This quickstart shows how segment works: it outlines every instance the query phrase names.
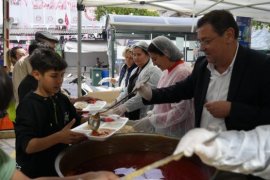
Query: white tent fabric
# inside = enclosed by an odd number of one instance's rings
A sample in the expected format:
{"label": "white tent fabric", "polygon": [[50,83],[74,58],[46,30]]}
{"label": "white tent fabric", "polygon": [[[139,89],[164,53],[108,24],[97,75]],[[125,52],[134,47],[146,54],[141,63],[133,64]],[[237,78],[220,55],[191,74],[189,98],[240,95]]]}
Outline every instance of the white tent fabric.
{"label": "white tent fabric", "polygon": [[270,48],[270,33],[268,29],[264,28],[263,29],[253,30],[251,36],[252,34],[251,41],[251,47],[252,49],[261,50],[269,50]]}
{"label": "white tent fabric", "polygon": [[146,8],[150,10],[165,10],[174,11],[181,15],[186,16],[199,16],[203,15],[208,12],[215,9],[223,9],[228,10],[236,16],[250,17],[258,21],[266,22],[270,22],[270,18],[269,14],[270,10],[270,1],[268,0],[218,0],[171,0],[146,0],[142,1],[138,0],[119,0],[115,1],[107,0],[78,0],[78,3],[82,3],[86,6],[96,7],[97,6],[118,6],[138,8]]}
{"label": "white tent fabric", "polygon": [[[92,42],[83,42],[82,45],[82,52],[107,52],[107,43],[102,41],[98,42],[99,41],[94,41]],[[77,46],[77,42],[67,41],[65,44],[64,51],[67,52],[77,52],[78,47]]]}
{"label": "white tent fabric", "polygon": [[[107,42],[101,41],[95,41],[91,42],[85,42],[81,43],[81,58],[80,63],[82,67],[86,66],[89,67],[93,67],[95,66],[97,62],[97,59],[98,57],[100,61],[104,62],[103,66],[104,65],[108,64],[107,46]],[[77,58],[78,46],[77,42],[67,41],[64,47],[65,58],[67,62],[69,67],[73,67],[77,66]]]}

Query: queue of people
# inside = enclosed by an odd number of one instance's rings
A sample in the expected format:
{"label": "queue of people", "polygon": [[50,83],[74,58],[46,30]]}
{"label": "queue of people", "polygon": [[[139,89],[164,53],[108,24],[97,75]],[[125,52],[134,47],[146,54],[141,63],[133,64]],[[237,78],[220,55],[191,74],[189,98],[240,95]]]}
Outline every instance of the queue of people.
{"label": "queue of people", "polygon": [[[269,77],[270,61],[269,57],[258,52],[242,46],[238,43],[239,28],[232,14],[224,10],[214,10],[204,15],[197,23],[197,36],[200,46],[200,50],[206,55],[197,59],[193,70],[183,61],[181,52],[168,38],[161,36],[154,38],[149,46],[146,42],[140,41],[132,46],[132,56],[135,68],[129,71],[130,66],[126,61],[127,69],[123,70],[120,84],[124,83],[123,91],[115,101],[119,101],[129,94],[127,101],[107,113],[123,115],[134,121],[134,127],[137,131],[150,132],[172,136],[182,137],[173,154],[183,153],[187,156],[198,155],[203,162],[222,170],[246,174],[248,179],[256,179],[253,175],[269,179],[269,144],[268,135],[270,120],[270,81]],[[85,137],[79,133],[72,132],[70,129],[81,122],[81,118],[76,113],[75,109],[68,98],[61,94],[60,90],[63,80],[63,76],[67,63],[53,50],[46,47],[39,47],[26,57],[31,74],[37,82],[37,87],[21,99],[17,109],[15,126],[16,138],[16,159],[23,173],[32,178],[43,176],[56,176],[53,164],[54,160],[58,153],[70,144],[83,141]],[[4,161],[10,162],[8,174],[2,172],[2,166],[0,172],[9,177],[19,173],[20,177],[26,176],[15,169],[14,162],[1,151],[1,155]],[[88,173],[81,176],[95,175],[109,179],[118,179],[115,175],[109,172]],[[4,97],[1,93],[1,109],[5,109],[10,100],[10,96]],[[3,75],[0,82],[1,89],[12,87]],[[130,94],[135,89],[138,93]],[[40,35],[35,38],[40,41]],[[18,75],[14,72],[15,80]],[[19,88],[15,85],[14,90]],[[252,141],[253,145],[248,144]]]}

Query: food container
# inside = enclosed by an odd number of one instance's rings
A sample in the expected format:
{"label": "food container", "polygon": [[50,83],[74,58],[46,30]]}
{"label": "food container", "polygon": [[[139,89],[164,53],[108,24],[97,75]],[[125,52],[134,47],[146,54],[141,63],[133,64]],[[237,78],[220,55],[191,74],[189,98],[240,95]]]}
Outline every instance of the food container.
{"label": "food container", "polygon": [[[91,171],[106,170],[116,172],[113,170],[120,168],[129,168],[131,167],[137,169],[172,154],[179,140],[177,139],[153,134],[135,133],[128,134],[116,134],[105,141],[102,142],[98,141],[87,141],[71,147],[60,153],[56,159],[55,165],[58,175],[62,177],[81,173]],[[165,179],[187,179],[206,180],[211,179],[215,172],[215,169],[204,164],[195,156],[189,158],[184,157],[176,162],[172,162],[160,168],[161,169]]]}

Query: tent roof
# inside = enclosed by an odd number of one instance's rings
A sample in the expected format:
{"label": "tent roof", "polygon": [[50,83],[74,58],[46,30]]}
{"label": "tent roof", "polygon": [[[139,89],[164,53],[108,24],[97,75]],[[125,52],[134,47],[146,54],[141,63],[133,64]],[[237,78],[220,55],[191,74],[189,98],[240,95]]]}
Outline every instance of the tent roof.
{"label": "tent roof", "polygon": [[162,17],[142,16],[120,15],[109,15],[107,16],[106,25],[106,29],[108,29],[112,27],[116,29],[119,33],[119,30],[123,32],[126,31],[132,31],[132,32],[136,31],[140,31],[161,32],[192,32],[192,29],[195,28],[197,20],[196,18],[190,18],[168,17]]}
{"label": "tent roof", "polygon": [[250,17],[258,21],[266,22],[270,22],[270,15],[269,17],[270,9],[270,1],[268,0],[218,0],[161,0],[146,0],[142,1],[136,0],[119,0],[115,1],[109,0],[78,0],[78,3],[82,3],[86,6],[96,7],[97,6],[111,6],[141,8],[146,8],[150,10],[156,10],[173,11],[177,13],[182,16],[200,16],[212,10],[218,9],[222,9],[229,10],[233,15],[238,16]]}

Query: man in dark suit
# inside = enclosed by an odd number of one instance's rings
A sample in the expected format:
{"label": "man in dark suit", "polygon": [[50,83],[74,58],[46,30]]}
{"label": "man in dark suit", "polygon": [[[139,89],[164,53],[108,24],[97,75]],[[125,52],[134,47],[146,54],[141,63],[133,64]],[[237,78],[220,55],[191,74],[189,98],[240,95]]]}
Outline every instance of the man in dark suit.
{"label": "man in dark suit", "polygon": [[250,49],[242,47],[237,41],[239,30],[237,25],[231,13],[223,10],[215,10],[207,14],[198,21],[197,26],[197,35],[201,50],[205,53],[205,57],[200,57],[196,62],[192,74],[184,80],[172,86],[165,88],[151,90],[147,85],[141,85],[139,92],[144,98],[144,104],[154,104],[178,102],[182,100],[194,98],[195,114],[195,123],[196,127],[202,127],[217,126],[224,130],[250,130],[259,125],[270,124],[270,60],[267,56]]}
{"label": "man in dark suit", "polygon": [[[270,124],[270,58],[253,50],[240,46],[237,41],[239,30],[237,24],[232,14],[224,10],[214,10],[203,16],[197,23],[197,36],[200,46],[200,50],[204,52],[206,56],[198,58],[195,64],[192,74],[182,81],[172,86],[153,90],[146,84],[137,84],[138,92],[142,95],[144,104],[156,104],[178,102],[182,100],[194,98],[195,114],[195,123],[196,127],[211,128],[216,128],[224,130],[250,130],[260,125]],[[219,173],[219,178],[228,179],[232,178],[241,179],[260,179],[253,176],[234,175],[223,173]]]}

